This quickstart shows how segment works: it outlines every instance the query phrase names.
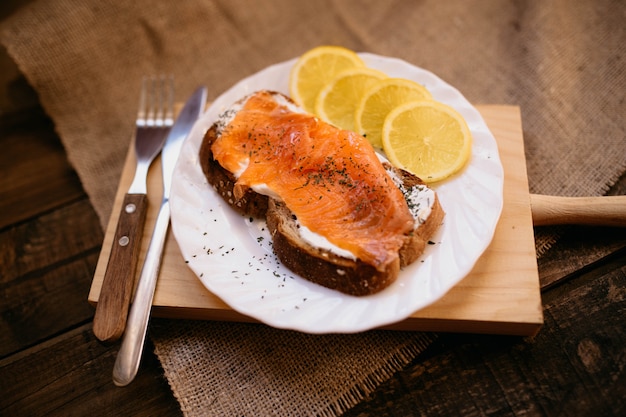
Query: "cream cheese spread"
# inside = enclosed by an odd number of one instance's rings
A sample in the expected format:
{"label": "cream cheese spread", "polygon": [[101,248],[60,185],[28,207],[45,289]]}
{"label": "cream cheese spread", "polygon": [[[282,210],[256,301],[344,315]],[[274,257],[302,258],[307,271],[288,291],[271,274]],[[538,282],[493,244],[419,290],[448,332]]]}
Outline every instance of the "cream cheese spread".
{"label": "cream cheese spread", "polygon": [[401,179],[391,170],[387,170],[394,183],[401,191],[406,201],[412,215],[416,220],[414,228],[417,229],[421,224],[425,223],[431,212],[435,201],[435,192],[431,189],[424,185],[418,185],[411,187],[405,187]]}

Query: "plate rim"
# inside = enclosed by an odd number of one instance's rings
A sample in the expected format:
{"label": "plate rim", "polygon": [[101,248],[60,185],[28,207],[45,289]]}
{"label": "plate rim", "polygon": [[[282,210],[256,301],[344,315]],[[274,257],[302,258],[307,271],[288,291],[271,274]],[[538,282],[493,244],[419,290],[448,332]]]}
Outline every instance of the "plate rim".
{"label": "plate rim", "polygon": [[[420,73],[437,83],[443,85],[449,94],[456,100],[460,100],[465,107],[463,108],[464,118],[468,113],[474,123],[479,123],[490,136],[491,144],[495,149],[495,158],[499,168],[498,178],[499,186],[499,203],[489,228],[488,236],[484,238],[478,255],[473,260],[465,273],[455,279],[446,281],[446,285],[437,287],[437,295],[427,302],[403,312],[395,317],[384,320],[372,320],[359,326],[350,325],[346,327],[341,325],[319,326],[312,327],[303,323],[285,322],[261,314],[256,310],[247,308],[231,301],[198,271],[194,268],[195,263],[188,259],[188,265],[202,284],[206,288],[220,298],[232,309],[276,328],[289,329],[309,333],[351,333],[364,331],[394,323],[407,318],[412,314],[443,297],[448,291],[470,273],[473,267],[492,241],[498,223],[502,213],[504,176],[497,143],[493,135],[478,111],[458,90],[431,72],[398,58],[384,56],[366,52],[358,53],[368,65],[383,63],[388,66],[400,66],[407,67]],[[224,99],[238,90],[245,90],[249,92],[254,80],[266,76],[270,76],[275,72],[283,72],[294,64],[297,58],[273,64],[261,70],[242,79],[221,93],[200,117],[183,146],[186,150],[193,139],[199,135],[203,136],[206,129],[206,119],[211,111],[215,111],[218,106],[232,104]],[[173,183],[172,227],[176,241],[184,257],[188,258],[179,236],[177,214],[175,209],[176,203],[175,185]],[[439,98],[432,94],[435,98],[456,108],[458,103],[447,103],[447,97]],[[432,187],[437,191],[449,181],[445,181]],[[174,172],[179,172],[179,162],[182,166],[180,157]],[[205,180],[205,186],[210,187]],[[351,297],[344,294],[339,296]]]}

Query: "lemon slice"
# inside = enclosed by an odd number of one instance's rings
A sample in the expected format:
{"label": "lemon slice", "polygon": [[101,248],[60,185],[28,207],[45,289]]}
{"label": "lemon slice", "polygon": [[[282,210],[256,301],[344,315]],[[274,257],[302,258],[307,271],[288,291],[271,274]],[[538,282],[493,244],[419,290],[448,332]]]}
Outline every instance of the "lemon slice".
{"label": "lemon slice", "polygon": [[402,104],[413,101],[432,99],[432,97],[429,91],[419,83],[405,79],[397,78],[387,78],[377,82],[366,91],[360,101],[355,112],[354,124],[356,131],[367,138],[372,145],[378,148],[382,148],[382,129],[385,118],[390,111]]}
{"label": "lemon slice", "polygon": [[315,113],[325,121],[343,129],[350,130],[354,130],[354,117],[357,106],[366,90],[377,81],[387,77],[384,73],[373,69],[365,68],[355,68],[344,71],[322,88],[315,101]]}
{"label": "lemon slice", "polygon": [[382,135],[383,148],[387,156],[392,163],[413,173],[429,184],[445,179],[462,169],[469,159],[471,155],[472,138],[471,133],[463,117],[455,109],[436,101],[435,100],[410,102],[401,105],[390,112],[384,121]]}
{"label": "lemon slice", "polygon": [[356,53],[348,49],[337,46],[319,46],[308,51],[301,55],[292,68],[289,81],[289,90],[291,98],[306,111],[313,113],[315,106],[315,100],[321,89],[344,70],[356,67],[365,67],[364,63]]}

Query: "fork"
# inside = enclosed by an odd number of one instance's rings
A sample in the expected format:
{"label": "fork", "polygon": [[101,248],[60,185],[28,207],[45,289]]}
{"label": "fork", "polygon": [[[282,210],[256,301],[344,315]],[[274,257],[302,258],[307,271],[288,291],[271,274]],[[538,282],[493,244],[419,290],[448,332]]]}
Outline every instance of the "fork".
{"label": "fork", "polygon": [[174,84],[173,77],[158,77],[143,77],[137,116],[134,147],[137,161],[134,178],[124,198],[121,208],[111,251],[101,288],[93,323],[93,332],[98,339],[104,342],[111,342],[120,338],[125,329],[135,277],[148,204],[147,195],[147,178],[149,167],[162,148],[173,121],[174,105]]}

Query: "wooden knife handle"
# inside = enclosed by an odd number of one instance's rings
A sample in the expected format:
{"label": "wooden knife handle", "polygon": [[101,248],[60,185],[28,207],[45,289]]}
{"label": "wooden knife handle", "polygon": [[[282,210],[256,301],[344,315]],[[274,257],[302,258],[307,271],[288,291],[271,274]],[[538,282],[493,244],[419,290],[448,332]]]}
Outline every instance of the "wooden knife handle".
{"label": "wooden knife handle", "polygon": [[535,226],[571,224],[626,227],[626,196],[579,197],[565,197],[531,194],[530,198],[533,222]]}
{"label": "wooden knife handle", "polygon": [[104,342],[110,342],[118,340],[124,332],[134,285],[136,271],[147,210],[148,203],[146,194],[126,194],[122,205],[109,259],[100,292],[93,322],[93,332],[98,339]]}

